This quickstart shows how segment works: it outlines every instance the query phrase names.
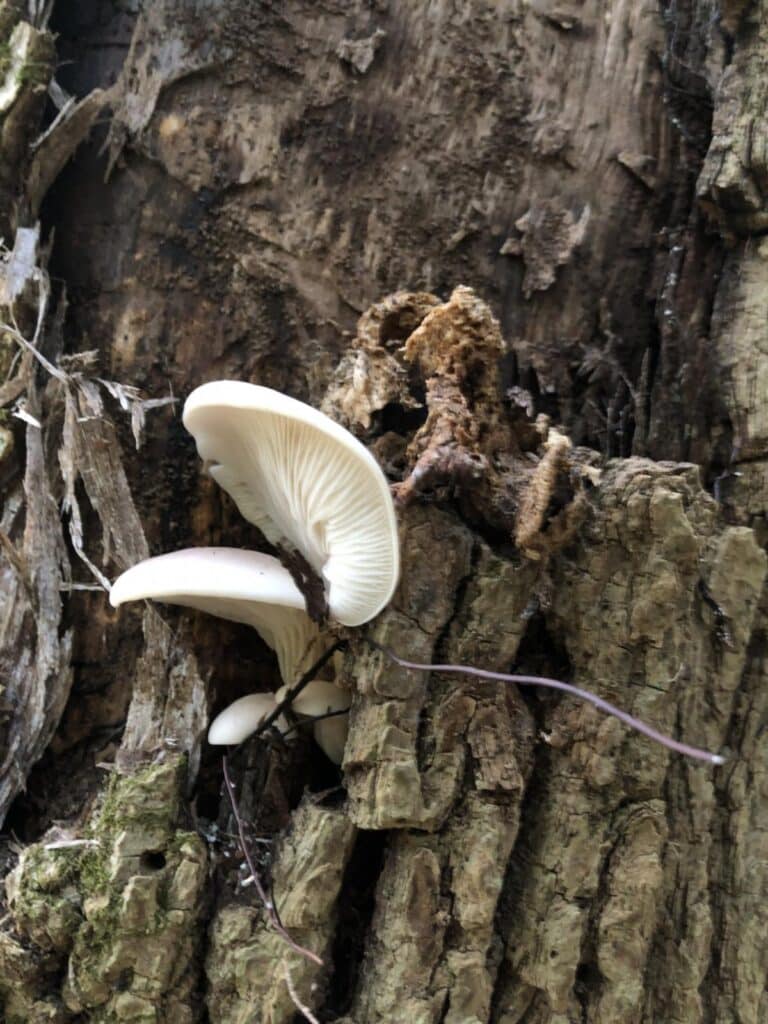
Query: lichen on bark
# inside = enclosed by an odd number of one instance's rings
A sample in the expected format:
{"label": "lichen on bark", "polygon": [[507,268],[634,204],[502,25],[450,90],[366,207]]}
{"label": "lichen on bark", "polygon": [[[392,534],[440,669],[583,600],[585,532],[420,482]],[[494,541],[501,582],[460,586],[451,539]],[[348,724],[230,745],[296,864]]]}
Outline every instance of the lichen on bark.
{"label": "lichen on bark", "polygon": [[[66,1021],[85,1012],[93,1022],[193,1021],[196,1017],[197,961],[201,954],[198,926],[204,908],[208,867],[206,846],[197,833],[185,827],[185,759],[172,757],[125,776],[114,775],[106,787],[102,802],[77,830],[63,837],[56,829],[23,851],[18,864],[6,879],[6,893],[15,935],[5,935],[0,972],[0,987],[5,989],[8,1019]],[[20,991],[8,985],[13,958],[22,941],[39,950],[48,971],[63,978],[55,994],[46,995],[38,986],[51,982],[43,975]]]}
{"label": "lichen on bark", "polygon": [[[295,1018],[296,1006],[286,983],[286,969],[297,996],[306,1004],[315,1006],[323,1001],[323,986],[330,972],[290,949],[250,902],[221,906],[212,918],[210,943],[206,964],[208,1014],[213,1024],[246,1024],[256,1017],[265,1024],[287,1024]],[[281,840],[272,867],[272,897],[291,938],[328,962],[337,918],[337,903],[345,869],[353,848],[356,830],[346,813],[316,805],[310,799],[292,815],[290,827]]]}

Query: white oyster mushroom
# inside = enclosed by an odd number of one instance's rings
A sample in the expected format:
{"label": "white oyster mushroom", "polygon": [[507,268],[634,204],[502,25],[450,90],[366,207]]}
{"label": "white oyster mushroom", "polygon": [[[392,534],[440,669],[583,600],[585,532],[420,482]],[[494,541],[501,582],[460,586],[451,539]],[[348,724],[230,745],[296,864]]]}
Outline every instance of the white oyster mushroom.
{"label": "white oyster mushroom", "polygon": [[306,613],[304,598],[286,569],[272,556],[251,551],[220,547],[186,549],[148,559],[130,568],[117,579],[110,591],[110,602],[114,606],[130,601],[146,598],[193,608],[227,619],[252,626],[276,653],[283,681],[292,683],[321,656],[324,648],[319,630]]}
{"label": "white oyster mushroom", "polygon": [[348,734],[349,720],[349,715],[339,715],[339,716],[323,719],[315,723],[313,727],[313,734],[315,741],[331,761],[338,765],[342,764]]}
{"label": "white oyster mushroom", "polygon": [[[333,683],[321,680],[313,680],[304,687],[291,703],[292,709],[298,714],[310,716],[315,716],[348,709],[351,703],[351,694],[347,691],[343,690]],[[275,699],[279,704],[286,698],[289,688],[283,685],[275,695]]]}
{"label": "white oyster mushroom", "polygon": [[[219,714],[211,724],[208,734],[208,742],[213,745],[236,745],[248,738],[278,705],[273,695],[264,693],[258,693],[245,696],[236,701]],[[283,734],[291,728],[282,714],[276,720],[274,724]]]}
{"label": "white oyster mushroom", "polygon": [[[341,689],[333,683],[321,680],[312,680],[292,701],[291,708],[298,714],[312,717],[347,710],[351,703],[351,693]],[[313,738],[332,762],[341,765],[348,733],[348,715],[337,714],[333,717],[322,719],[313,724]],[[283,687],[274,695],[278,704],[286,698],[288,687]]]}
{"label": "white oyster mushroom", "polygon": [[271,389],[242,382],[218,380],[195,389],[186,401],[183,420],[187,429],[194,435],[201,458],[209,463],[210,474],[233,497],[242,515],[260,528],[271,543],[287,542],[301,552],[326,585],[326,595],[331,616],[347,626],[357,626],[369,620],[385,607],[394,592],[399,572],[399,549],[394,508],[386,478],[372,454],[346,430],[315,409]]}

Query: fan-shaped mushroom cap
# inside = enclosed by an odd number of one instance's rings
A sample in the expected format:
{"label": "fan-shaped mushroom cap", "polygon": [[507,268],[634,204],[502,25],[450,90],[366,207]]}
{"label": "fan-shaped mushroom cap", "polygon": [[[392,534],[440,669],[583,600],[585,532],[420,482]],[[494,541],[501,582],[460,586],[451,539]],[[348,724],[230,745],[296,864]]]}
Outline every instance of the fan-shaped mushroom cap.
{"label": "fan-shaped mushroom cap", "polygon": [[252,626],[276,652],[282,677],[288,683],[295,682],[300,670],[309,666],[323,653],[319,629],[306,614],[304,598],[286,569],[273,556],[229,547],[185,549],[145,560],[124,572],[110,589],[110,602],[114,607],[128,601],[146,598],[193,608]]}
{"label": "fan-shaped mushroom cap", "polygon": [[[237,700],[218,715],[211,724],[208,734],[208,742],[213,745],[236,745],[249,737],[266,717],[278,706],[272,694],[258,693],[245,696]],[[277,718],[274,724],[283,733],[288,731],[290,727],[282,715]]]}
{"label": "fan-shaped mushroom cap", "polygon": [[209,462],[211,475],[232,496],[244,517],[258,526],[272,543],[288,540],[327,582],[327,599],[331,615],[345,625],[357,626],[374,617],[390,600],[399,574],[399,549],[393,503],[385,476],[370,452],[346,430],[315,409],[271,389],[242,382],[220,381],[199,386],[185,402],[184,425],[195,437],[200,457]]}
{"label": "fan-shaped mushroom cap", "polygon": [[[295,697],[291,704],[292,710],[301,715],[314,716],[348,709],[351,703],[351,694],[347,691],[341,689],[333,683],[321,680],[313,680]],[[275,699],[279,704],[287,697],[288,686],[283,686],[275,693]]]}

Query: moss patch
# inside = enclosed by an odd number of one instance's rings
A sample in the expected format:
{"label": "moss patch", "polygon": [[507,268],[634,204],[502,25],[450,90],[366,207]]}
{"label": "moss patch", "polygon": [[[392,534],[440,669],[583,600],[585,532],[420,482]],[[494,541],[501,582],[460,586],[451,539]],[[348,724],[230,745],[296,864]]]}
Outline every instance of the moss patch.
{"label": "moss patch", "polygon": [[[200,911],[207,873],[207,851],[200,837],[182,827],[182,796],[186,773],[184,758],[176,758],[142,768],[132,776],[112,776],[100,806],[87,826],[81,844],[59,849],[43,842],[27,849],[6,883],[14,927],[35,951],[46,953],[64,977],[60,1006],[63,1013],[87,1013],[90,1021],[146,1021],[187,1019],[195,985],[195,922]],[[34,984],[16,1015],[25,1020],[49,1019],[32,1013]],[[7,1020],[19,1000],[19,984],[3,995]]]}

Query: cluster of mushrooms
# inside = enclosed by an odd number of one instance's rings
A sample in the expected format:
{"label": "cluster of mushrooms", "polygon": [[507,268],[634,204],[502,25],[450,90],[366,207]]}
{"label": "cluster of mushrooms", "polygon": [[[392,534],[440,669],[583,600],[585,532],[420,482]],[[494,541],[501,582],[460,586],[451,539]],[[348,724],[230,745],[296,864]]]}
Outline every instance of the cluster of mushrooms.
{"label": "cluster of mushrooms", "polygon": [[[222,381],[201,385],[187,398],[183,418],[212,477],[232,496],[242,515],[260,529],[269,542],[302,557],[323,584],[326,615],[346,627],[360,626],[376,616],[390,601],[399,576],[399,548],[394,505],[385,476],[371,453],[346,430],[315,409],[271,389],[242,382]],[[312,720],[315,740],[334,763],[343,762],[351,695],[331,681],[317,678],[302,686],[333,648],[333,640],[308,613],[306,599],[288,570],[272,555],[232,548],[216,547],[187,549],[145,560],[122,574],[109,591],[112,605],[147,598],[187,606],[252,626],[275,651],[284,685],[273,695],[258,692],[235,702],[213,720],[207,739],[214,745],[235,745],[248,738],[286,699],[293,684],[302,681],[289,705],[294,713]],[[586,689],[546,677],[499,673],[462,665],[432,665],[409,662],[386,650],[391,660],[408,669],[466,674],[502,682],[549,687],[586,701],[671,750],[718,766],[725,757],[671,738]],[[284,717],[276,714],[275,727],[287,732],[290,727]]]}
{"label": "cluster of mushrooms", "polygon": [[[260,529],[270,543],[299,552],[323,582],[329,617],[345,626],[360,626],[378,614],[390,601],[399,577],[399,550],[394,506],[386,478],[371,453],[346,430],[320,412],[275,390],[243,382],[217,381],[199,387],[187,398],[182,419],[212,477],[231,495],[242,515]],[[254,693],[233,703],[212,722],[207,738],[212,745],[235,745],[246,739],[285,697],[286,692],[333,643],[307,612],[306,600],[287,569],[271,555],[226,547],[186,549],[148,559],[123,572],[109,591],[112,606],[139,599],[150,599],[190,607],[253,627],[275,652],[284,685],[276,694]],[[347,732],[350,694],[330,681],[316,679],[303,689],[290,706],[297,715],[320,719],[313,724],[314,739],[333,762],[341,764]],[[275,725],[286,732],[289,724],[280,716]]]}

